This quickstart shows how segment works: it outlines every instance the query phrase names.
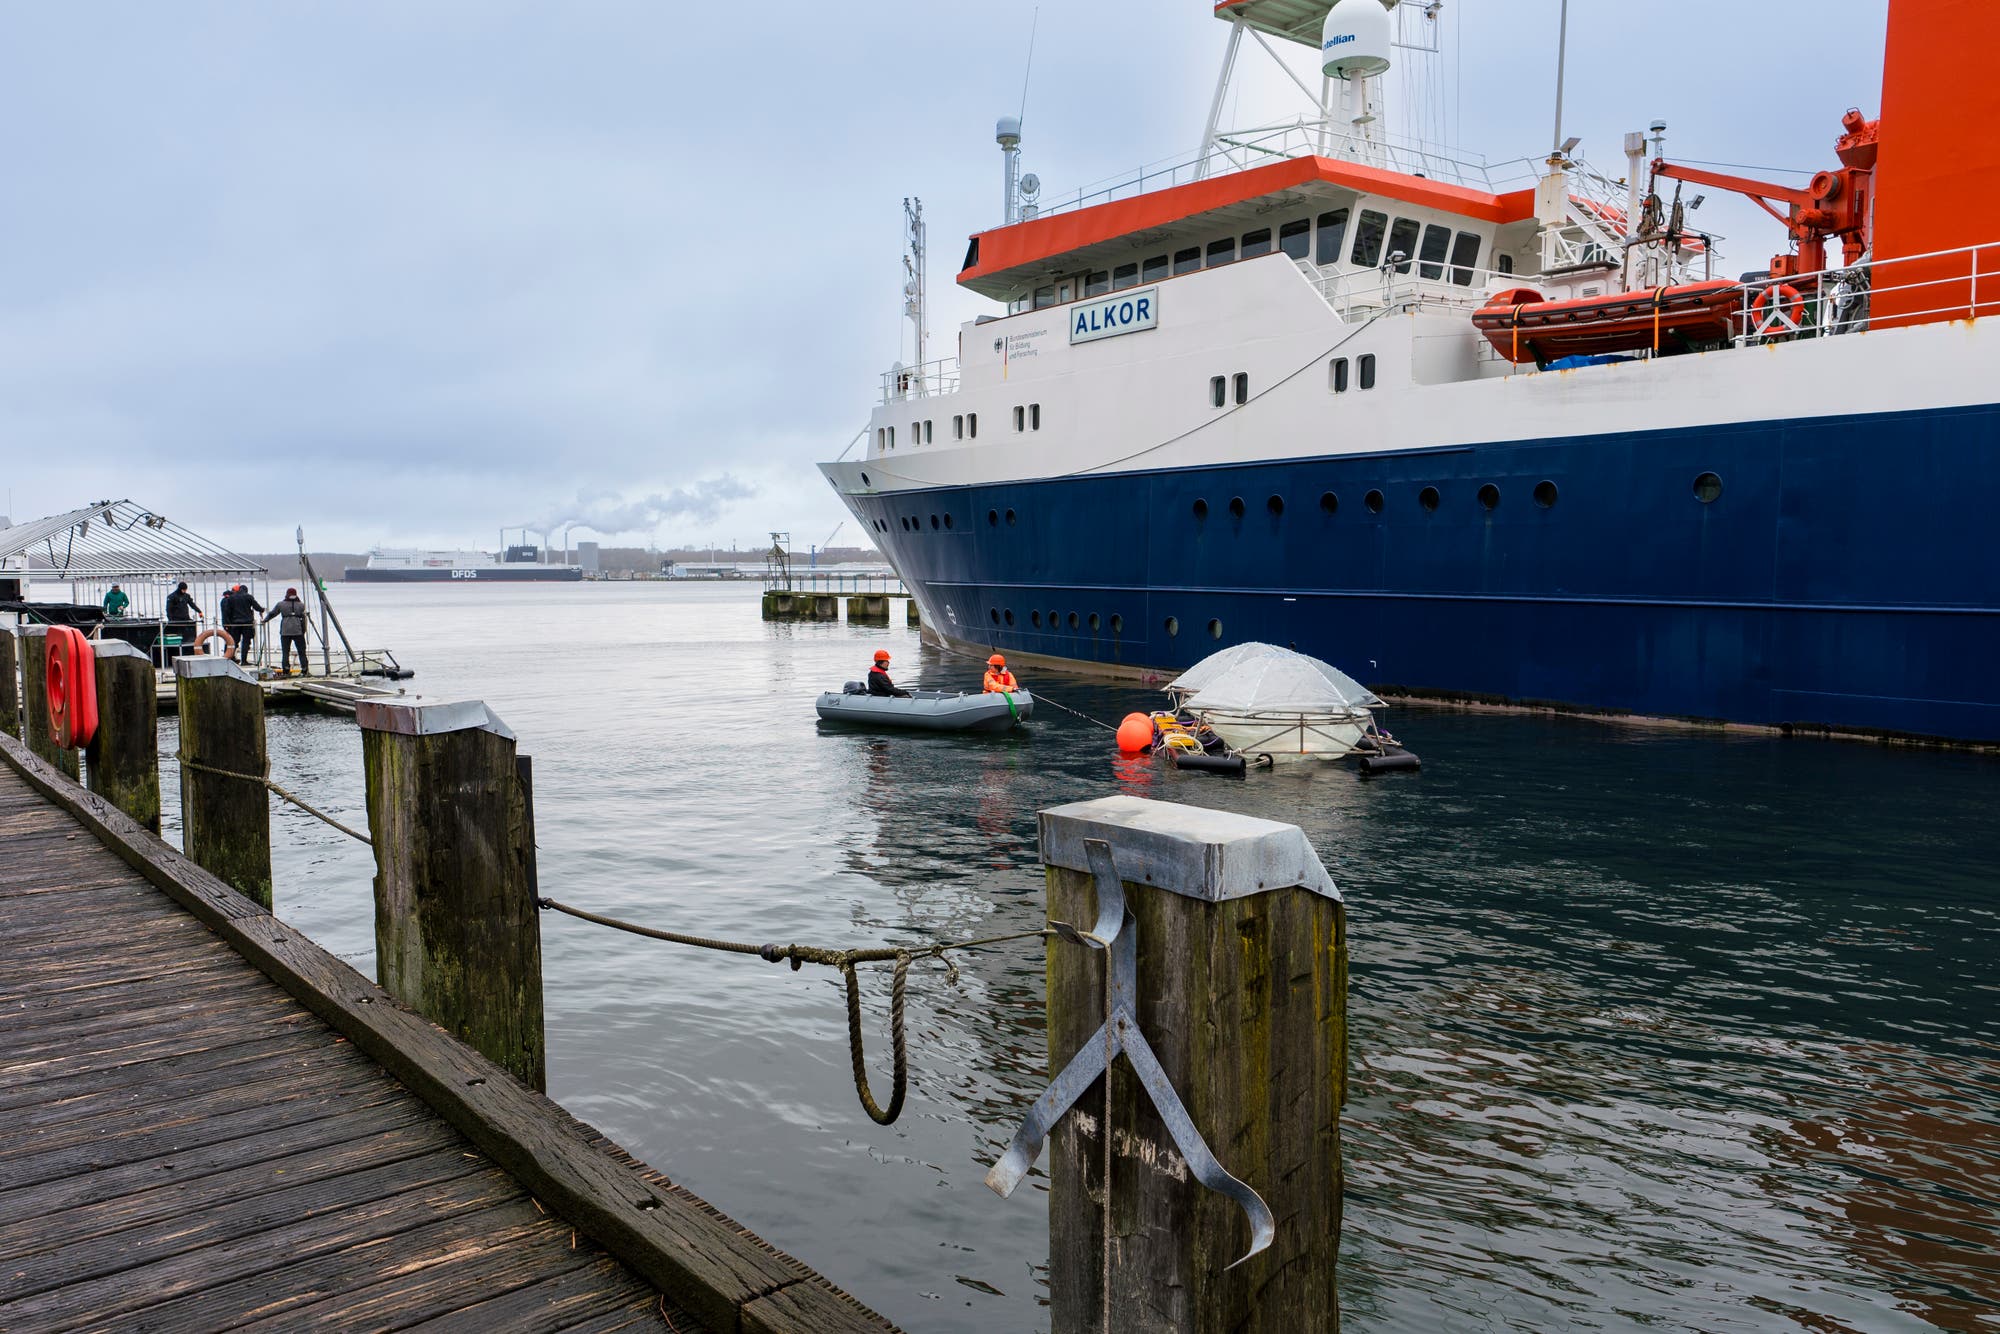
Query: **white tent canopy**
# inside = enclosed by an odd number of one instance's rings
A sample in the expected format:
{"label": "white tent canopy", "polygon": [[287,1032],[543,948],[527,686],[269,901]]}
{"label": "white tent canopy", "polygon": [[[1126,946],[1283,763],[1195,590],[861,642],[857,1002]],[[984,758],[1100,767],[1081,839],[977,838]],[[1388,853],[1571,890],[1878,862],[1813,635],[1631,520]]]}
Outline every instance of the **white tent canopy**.
{"label": "white tent canopy", "polygon": [[1323,660],[1266,643],[1250,642],[1220,651],[1196,664],[1166,688],[1184,696],[1185,705],[1199,712],[1258,713],[1346,713],[1383,704],[1371,691]]}

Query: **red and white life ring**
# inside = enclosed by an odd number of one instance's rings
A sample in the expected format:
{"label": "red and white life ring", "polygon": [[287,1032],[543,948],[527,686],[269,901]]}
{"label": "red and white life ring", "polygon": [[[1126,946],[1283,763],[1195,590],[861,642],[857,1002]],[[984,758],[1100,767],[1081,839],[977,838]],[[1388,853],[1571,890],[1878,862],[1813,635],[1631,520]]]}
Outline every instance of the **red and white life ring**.
{"label": "red and white life ring", "polygon": [[93,650],[88,639],[72,626],[51,626],[47,632],[45,650],[46,663],[45,680],[51,731],[57,747],[72,749],[88,746],[94,736],[98,721]]}
{"label": "red and white life ring", "polygon": [[1803,326],[1804,299],[1798,289],[1788,284],[1779,284],[1762,290],[1751,305],[1753,325],[1758,335],[1767,337],[1784,336],[1799,333]]}

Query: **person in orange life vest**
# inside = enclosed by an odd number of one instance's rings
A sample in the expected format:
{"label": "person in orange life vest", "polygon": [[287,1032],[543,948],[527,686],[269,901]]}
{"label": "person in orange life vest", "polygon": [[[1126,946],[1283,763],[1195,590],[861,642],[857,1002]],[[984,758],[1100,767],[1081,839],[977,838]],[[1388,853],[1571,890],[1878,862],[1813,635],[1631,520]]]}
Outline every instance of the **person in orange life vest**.
{"label": "person in orange life vest", "polygon": [[988,693],[1010,693],[1019,689],[1018,681],[1006,668],[1004,657],[997,653],[988,658],[988,669],[984,677],[984,691]]}
{"label": "person in orange life vest", "polygon": [[910,697],[910,693],[896,687],[890,677],[887,668],[892,656],[885,650],[877,650],[874,655],[874,663],[867,677],[868,693],[872,696]]}

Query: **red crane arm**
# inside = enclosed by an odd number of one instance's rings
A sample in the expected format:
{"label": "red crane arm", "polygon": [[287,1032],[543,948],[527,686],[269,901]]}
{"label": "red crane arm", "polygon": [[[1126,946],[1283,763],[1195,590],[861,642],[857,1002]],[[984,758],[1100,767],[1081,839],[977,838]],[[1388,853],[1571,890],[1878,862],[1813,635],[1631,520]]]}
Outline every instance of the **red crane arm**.
{"label": "red crane arm", "polygon": [[[1655,176],[1738,193],[1748,197],[1789,230],[1796,232],[1795,215],[1814,206],[1815,198],[1811,192],[1743,177],[1668,163],[1657,159],[1651,166]],[[1779,212],[1772,200],[1787,205],[1793,212]]]}

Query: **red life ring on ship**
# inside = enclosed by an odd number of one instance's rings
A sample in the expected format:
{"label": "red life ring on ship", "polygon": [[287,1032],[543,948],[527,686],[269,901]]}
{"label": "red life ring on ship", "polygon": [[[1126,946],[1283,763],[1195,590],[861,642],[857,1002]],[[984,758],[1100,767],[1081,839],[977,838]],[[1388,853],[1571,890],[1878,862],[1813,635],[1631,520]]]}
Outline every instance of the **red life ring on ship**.
{"label": "red life ring on ship", "polygon": [[1803,326],[1804,300],[1798,289],[1788,284],[1779,284],[1762,290],[1752,303],[1752,314],[1755,331],[1762,337],[1797,334]]}
{"label": "red life ring on ship", "polygon": [[80,631],[68,626],[52,626],[47,633],[45,650],[46,664],[45,680],[51,729],[56,745],[65,749],[86,747],[93,740],[98,720],[93,648]]}

